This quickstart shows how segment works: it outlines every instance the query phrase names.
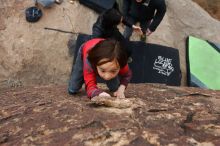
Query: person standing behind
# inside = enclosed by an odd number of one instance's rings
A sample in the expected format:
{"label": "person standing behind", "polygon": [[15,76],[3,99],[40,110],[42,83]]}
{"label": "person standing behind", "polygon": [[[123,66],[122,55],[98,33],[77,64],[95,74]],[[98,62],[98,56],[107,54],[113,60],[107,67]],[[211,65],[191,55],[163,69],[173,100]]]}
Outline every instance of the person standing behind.
{"label": "person standing behind", "polygon": [[[153,31],[154,32],[162,20],[166,12],[166,7],[165,0],[123,0],[123,14],[128,20],[130,22],[135,25],[138,21],[139,23],[143,33],[144,33],[145,37],[150,35]],[[131,28],[127,27],[126,27],[123,35],[124,35],[125,38],[129,39],[132,34],[133,30]]]}
{"label": "person standing behind", "polygon": [[116,27],[121,23],[122,23],[128,27],[133,30],[134,29],[135,31],[139,31],[139,33],[142,33],[141,29],[139,26],[135,26],[134,24],[129,22],[126,18],[127,17],[123,17],[121,13],[116,9],[112,8],[112,9],[107,10],[100,15],[97,19],[95,23],[93,24],[92,31],[92,38],[113,38],[119,41],[124,41],[125,38],[123,36],[120,32],[118,28]]}
{"label": "person standing behind", "polygon": [[123,35],[122,35],[117,27],[120,23],[122,23],[131,29],[137,31],[141,34],[143,34],[141,28],[131,23],[124,17],[122,15],[117,9],[112,8],[112,9],[107,10],[101,14],[93,25],[92,30],[92,38],[112,38],[123,43],[126,49],[126,51],[129,57],[131,54],[131,50],[127,46],[129,43],[127,39],[125,39]]}

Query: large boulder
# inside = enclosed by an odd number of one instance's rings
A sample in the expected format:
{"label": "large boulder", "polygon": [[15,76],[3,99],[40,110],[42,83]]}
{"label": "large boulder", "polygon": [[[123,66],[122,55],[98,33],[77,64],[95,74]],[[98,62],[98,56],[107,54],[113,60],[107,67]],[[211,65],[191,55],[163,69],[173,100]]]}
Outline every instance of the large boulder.
{"label": "large boulder", "polygon": [[37,86],[25,88],[5,89],[0,92],[0,145],[60,145],[83,146],[174,146],[178,146],[182,145],[187,146],[220,146],[220,91],[204,90],[196,88],[183,88],[171,87],[163,85],[154,85],[144,84],[134,85],[128,85],[126,92],[126,99],[119,99],[116,101],[113,97],[111,103],[109,98],[101,98],[109,101],[101,103],[90,101],[86,96],[84,91],[79,94],[74,96],[66,95],[66,87],[53,85],[47,86]]}
{"label": "large boulder", "polygon": [[[43,17],[36,23],[28,23],[25,19],[24,12],[27,7],[33,6],[33,2],[28,0],[20,1],[6,1],[0,5],[0,59],[0,87],[7,86],[15,86],[37,84],[46,84],[51,83],[62,84],[67,82],[71,70],[73,57],[68,50],[67,43],[71,35],[72,34],[59,32],[58,31],[46,30],[43,28],[47,27],[75,32],[91,33],[91,28],[97,17],[97,14],[93,11],[81,5],[76,1],[72,4],[65,0],[60,6],[55,4],[49,9],[42,8],[43,12]],[[164,19],[156,31],[148,38],[148,42],[161,44],[179,49],[180,53],[181,68],[183,74],[182,85],[186,85],[185,40],[188,35],[191,35],[216,42],[220,42],[220,36],[217,34],[220,29],[220,22],[212,18],[212,17],[195,3],[190,0],[167,0],[167,12]],[[133,41],[138,39],[137,33],[132,36]]]}

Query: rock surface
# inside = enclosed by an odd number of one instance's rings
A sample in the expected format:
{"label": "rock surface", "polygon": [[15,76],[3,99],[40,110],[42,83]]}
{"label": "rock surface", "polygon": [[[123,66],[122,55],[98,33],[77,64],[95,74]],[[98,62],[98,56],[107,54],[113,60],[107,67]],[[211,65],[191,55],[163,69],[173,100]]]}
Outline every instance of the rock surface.
{"label": "rock surface", "polygon": [[48,9],[41,8],[43,11],[43,17],[36,23],[28,23],[25,19],[24,12],[27,7],[33,6],[33,2],[29,0],[19,1],[14,0],[14,4],[12,0],[3,6],[6,6],[0,9],[1,13],[0,30],[0,81],[2,86],[15,86],[35,84],[62,83],[67,82],[72,65],[72,57],[68,53],[67,43],[70,37],[70,34],[62,33],[55,31],[46,30],[43,28],[47,27],[75,32],[91,33],[90,28],[97,16],[94,12],[79,4],[77,1],[72,4],[65,0],[61,5],[54,5]]}
{"label": "rock surface", "polygon": [[192,0],[197,3],[209,13],[210,13],[210,15],[219,20],[220,20],[220,1],[218,0]]}
{"label": "rock surface", "polygon": [[[4,1],[0,1],[0,60],[0,88],[3,87],[34,85],[39,84],[41,85],[50,83],[57,84],[62,84],[67,82],[71,70],[73,57],[68,51],[67,44],[71,34],[63,33],[44,29],[45,27],[49,27],[69,31],[76,32],[91,33],[91,28],[97,17],[97,14],[93,11],[81,5],[75,0],[72,5],[69,1],[65,1],[60,5],[54,5],[49,9],[43,9],[43,16],[38,23],[28,23],[25,19],[24,12],[27,7],[33,6],[33,2],[30,0],[8,0]],[[220,27],[220,22],[212,18],[211,16],[195,3],[190,0],[166,0],[167,6],[167,12],[165,17],[158,29],[148,38],[148,42],[161,44],[179,49],[180,53],[181,69],[183,74],[182,85],[186,85],[185,41],[187,36],[191,35],[216,42],[220,42],[220,37],[219,33]],[[137,34],[133,34],[132,40],[137,40],[138,38]]]}
{"label": "rock surface", "polygon": [[194,88],[180,88],[154,84],[130,84],[126,92],[126,101],[129,101],[129,106],[121,108],[119,107],[101,105],[90,101],[86,96],[83,90],[79,95],[73,96],[68,95],[64,86],[49,85],[47,86],[35,86],[26,88],[6,89],[2,89],[0,93],[0,145],[54,145],[99,146],[150,146],[148,145],[177,146],[181,145],[188,146],[196,145],[199,146],[220,146],[220,91],[205,90]]}

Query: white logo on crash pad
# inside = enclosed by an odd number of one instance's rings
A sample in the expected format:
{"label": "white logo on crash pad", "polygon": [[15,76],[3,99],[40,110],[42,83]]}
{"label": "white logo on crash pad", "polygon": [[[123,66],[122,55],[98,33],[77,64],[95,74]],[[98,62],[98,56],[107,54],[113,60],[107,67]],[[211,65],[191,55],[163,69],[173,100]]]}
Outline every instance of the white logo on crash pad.
{"label": "white logo on crash pad", "polygon": [[164,74],[162,75],[170,76],[170,75],[174,70],[174,68],[172,64],[172,59],[167,58],[160,56],[159,55],[157,59],[155,59],[153,69],[157,70],[159,74]]}

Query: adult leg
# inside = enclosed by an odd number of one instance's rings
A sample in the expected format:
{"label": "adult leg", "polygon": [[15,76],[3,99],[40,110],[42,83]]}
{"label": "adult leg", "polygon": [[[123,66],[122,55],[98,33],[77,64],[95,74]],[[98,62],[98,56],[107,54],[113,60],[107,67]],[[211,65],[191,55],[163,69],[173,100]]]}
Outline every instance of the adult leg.
{"label": "adult leg", "polygon": [[[125,39],[129,40],[132,34],[133,30],[133,28],[126,26],[124,31],[123,35],[125,38]],[[134,18],[130,17],[128,17],[128,21],[132,24],[135,24],[137,22]]]}
{"label": "adult leg", "polygon": [[83,67],[82,52],[82,47],[80,47],[79,52],[78,52],[76,60],[72,67],[71,75],[70,78],[69,82],[68,89],[69,94],[75,94],[81,89],[84,82],[83,73]]}
{"label": "adult leg", "polygon": [[143,35],[141,37],[141,41],[146,42],[147,36],[146,37],[146,32],[149,26],[151,21],[141,21],[140,24],[140,26],[143,32]]}
{"label": "adult leg", "polygon": [[141,30],[142,28],[143,33],[147,33],[146,32],[151,22],[151,20],[144,20],[146,21],[141,21],[140,24]]}

